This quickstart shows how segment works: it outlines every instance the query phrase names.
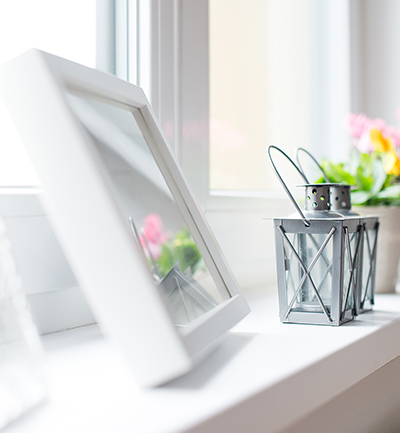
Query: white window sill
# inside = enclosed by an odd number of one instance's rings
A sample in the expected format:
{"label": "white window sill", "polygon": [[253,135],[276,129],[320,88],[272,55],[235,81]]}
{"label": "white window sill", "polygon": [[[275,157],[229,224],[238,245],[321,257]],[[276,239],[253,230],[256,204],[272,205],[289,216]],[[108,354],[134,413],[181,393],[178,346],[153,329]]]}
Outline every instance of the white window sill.
{"label": "white window sill", "polygon": [[47,358],[49,389],[49,400],[12,424],[4,431],[8,433],[119,432],[214,432],[275,432],[289,425],[320,405],[328,401],[400,355],[400,295],[377,295],[375,311],[361,315],[354,321],[337,328],[300,325],[284,325],[279,322],[276,298],[270,295],[268,301],[264,293],[255,292],[248,297],[253,312],[236,327],[218,349],[193,372],[161,388],[142,391],[137,388],[128,368],[112,345],[93,325],[44,336],[43,341]]}

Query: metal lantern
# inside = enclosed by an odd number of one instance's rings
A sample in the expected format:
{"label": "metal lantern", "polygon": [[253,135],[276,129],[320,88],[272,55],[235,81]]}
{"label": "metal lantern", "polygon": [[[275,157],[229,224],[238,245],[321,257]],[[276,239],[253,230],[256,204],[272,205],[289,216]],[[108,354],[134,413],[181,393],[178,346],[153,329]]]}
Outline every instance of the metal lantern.
{"label": "metal lantern", "polygon": [[351,197],[350,193],[351,187],[350,185],[338,184],[333,184],[330,189],[331,191],[331,202],[332,200],[331,206],[332,210],[335,210],[341,213],[347,217],[360,217],[361,214],[353,211],[351,204]]}
{"label": "metal lantern", "polygon": [[351,186],[349,185],[335,183],[331,183],[327,175],[322,167],[318,162],[314,156],[307,150],[303,148],[296,148],[296,159],[299,167],[304,176],[306,176],[304,170],[301,165],[299,156],[300,152],[306,153],[313,161],[323,175],[326,184],[330,184],[331,205],[330,209],[340,212],[343,216],[350,217],[354,216],[359,218],[360,214],[351,210],[351,199],[350,192]]}
{"label": "metal lantern", "polygon": [[[339,212],[347,218],[362,218],[363,232],[362,237],[360,257],[356,279],[357,283],[356,302],[355,307],[357,315],[363,312],[371,310],[374,303],[377,246],[379,225],[379,220],[378,216],[363,216],[359,213],[353,211],[351,207],[351,196],[350,194],[351,186],[342,184],[331,184],[330,188],[331,200],[331,209]],[[325,182],[329,183],[329,179],[322,167],[310,152],[302,148],[296,149],[296,158],[299,166],[304,176],[305,176],[304,170],[301,166],[299,156],[300,151],[305,153],[312,159],[324,176]]]}
{"label": "metal lantern", "polygon": [[353,319],[356,312],[357,276],[359,265],[363,226],[360,218],[347,219],[340,213],[331,210],[331,184],[305,184],[305,211],[302,211],[290,192],[275,166],[271,156],[271,149],[279,151],[290,161],[306,182],[307,180],[303,173],[291,159],[280,149],[275,146],[269,146],[268,150],[271,166],[298,212],[294,215],[284,218],[274,218],[280,315],[281,322],[338,326]]}
{"label": "metal lantern", "polygon": [[359,261],[358,282],[356,306],[356,314],[371,310],[374,303],[376,264],[377,248],[379,224],[379,220],[378,216],[363,216],[351,210],[350,189],[351,187],[347,185],[336,185],[331,187],[332,209],[337,210],[347,217],[361,217],[363,226],[363,239],[361,245],[361,258]]}
{"label": "metal lantern", "polygon": [[362,270],[360,273],[360,280],[358,298],[356,305],[356,314],[358,314],[371,310],[374,303],[375,283],[377,254],[377,248],[379,225],[379,218],[376,216],[363,216],[363,231],[362,254]]}

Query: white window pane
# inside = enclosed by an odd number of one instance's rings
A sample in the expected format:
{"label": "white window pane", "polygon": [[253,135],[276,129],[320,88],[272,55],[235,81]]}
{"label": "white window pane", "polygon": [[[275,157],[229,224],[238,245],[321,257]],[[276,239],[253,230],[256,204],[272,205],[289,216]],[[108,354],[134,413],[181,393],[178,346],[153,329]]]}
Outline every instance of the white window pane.
{"label": "white window pane", "polygon": [[[210,171],[210,189],[215,190],[255,190],[278,189],[277,181],[269,166],[265,150],[268,144],[273,143],[284,149],[290,156],[296,147],[309,147],[309,13],[307,0],[254,0],[247,2],[240,0],[210,0]],[[299,178],[293,169],[285,165],[284,172],[289,184],[299,184]]]}
{"label": "white window pane", "polygon": [[[43,0],[0,0],[0,54],[0,65],[33,47],[37,48],[94,68],[96,51],[96,0],[71,0],[65,1]],[[16,133],[2,104],[0,102],[0,186],[37,185],[39,182],[22,145]]]}

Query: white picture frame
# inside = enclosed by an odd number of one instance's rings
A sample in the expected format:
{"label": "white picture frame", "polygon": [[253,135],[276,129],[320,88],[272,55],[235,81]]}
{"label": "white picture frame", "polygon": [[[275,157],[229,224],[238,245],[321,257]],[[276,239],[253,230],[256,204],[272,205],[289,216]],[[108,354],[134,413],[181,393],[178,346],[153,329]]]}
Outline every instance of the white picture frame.
{"label": "white picture frame", "polygon": [[[46,194],[46,201],[56,233],[96,317],[122,351],[140,386],[157,386],[187,373],[216,347],[230,329],[250,311],[200,209],[141,88],[112,76],[32,48],[0,69],[0,94],[34,165]],[[103,102],[136,112],[135,118],[189,230],[217,285],[227,291],[230,297],[191,322],[190,326],[178,329],[171,317],[164,300],[152,279],[143,255],[119,209],[107,182],[107,174],[94,156],[91,148],[93,139],[87,132],[68,101],[71,94]],[[141,290],[131,290],[139,284]]]}

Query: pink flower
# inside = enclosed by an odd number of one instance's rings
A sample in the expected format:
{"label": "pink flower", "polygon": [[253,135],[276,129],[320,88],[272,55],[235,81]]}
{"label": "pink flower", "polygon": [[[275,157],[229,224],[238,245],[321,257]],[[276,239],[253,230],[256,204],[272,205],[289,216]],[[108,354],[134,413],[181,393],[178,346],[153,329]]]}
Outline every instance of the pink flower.
{"label": "pink flower", "polygon": [[151,255],[155,261],[161,256],[162,252],[162,245],[167,239],[163,230],[163,226],[161,217],[156,214],[150,214],[145,218],[140,237],[140,242],[145,253],[149,259]]}
{"label": "pink flower", "polygon": [[382,132],[382,133],[385,138],[391,138],[395,146],[400,146],[400,130],[390,126],[387,126]]}
{"label": "pink flower", "polygon": [[[387,126],[384,120],[378,118],[376,119],[371,119],[362,114],[356,114],[350,113],[345,119],[345,126],[350,135],[354,139],[353,144],[361,153],[372,153],[375,149],[371,140],[371,130],[377,130],[381,133],[383,138],[391,140],[396,147],[400,147],[400,130],[391,126]],[[400,107],[396,111],[396,115],[400,118]]]}
{"label": "pink flower", "polygon": [[160,216],[156,214],[150,214],[144,219],[143,233],[147,241],[156,244],[160,244],[166,241],[166,238],[164,234],[162,220]]}
{"label": "pink flower", "polygon": [[345,126],[351,137],[356,138],[361,138],[364,134],[368,133],[372,128],[377,129],[383,132],[386,128],[386,124],[384,120],[378,118],[376,119],[371,119],[366,116],[362,113],[358,115],[351,113],[345,118]]}
{"label": "pink flower", "polygon": [[372,119],[367,118],[364,114],[355,115],[357,114],[350,113],[345,119],[345,126],[351,137],[356,138],[360,138],[367,129],[368,129]]}
{"label": "pink flower", "polygon": [[147,241],[146,243],[146,241],[142,235],[140,235],[140,242],[144,252],[145,252],[146,257],[150,259],[151,256],[153,260],[157,260],[160,257],[162,253],[162,249],[161,244],[157,244]]}
{"label": "pink flower", "polygon": [[386,124],[384,120],[378,118],[376,119],[371,119],[370,122],[368,130],[369,128],[369,130],[373,128],[373,129],[377,129],[383,132],[386,128]]}
{"label": "pink flower", "polygon": [[374,150],[374,148],[371,141],[370,134],[370,130],[366,130],[359,139],[354,141],[354,145],[357,149],[359,152],[364,153],[371,154]]}

